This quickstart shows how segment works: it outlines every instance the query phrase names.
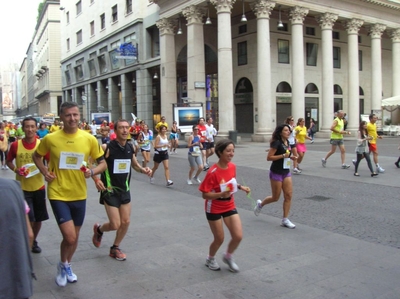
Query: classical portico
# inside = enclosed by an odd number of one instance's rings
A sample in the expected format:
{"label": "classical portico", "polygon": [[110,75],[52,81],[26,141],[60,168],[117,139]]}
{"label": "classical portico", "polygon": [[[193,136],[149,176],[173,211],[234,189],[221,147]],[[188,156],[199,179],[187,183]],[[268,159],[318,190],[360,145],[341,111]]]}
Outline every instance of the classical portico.
{"label": "classical portico", "polygon": [[[205,1],[189,1],[172,4],[175,0],[152,0],[160,5],[162,18],[156,23],[160,30],[161,60],[161,109],[168,119],[172,117],[171,104],[178,102],[176,88],[177,84],[176,63],[177,53],[171,50],[179,51],[183,50],[182,37],[175,36],[176,28],[176,19],[183,16],[187,22],[183,27],[187,45],[187,93],[189,98],[197,102],[206,102],[205,89],[195,87],[195,82],[204,82],[207,75],[205,64],[205,35],[207,39],[207,46],[218,51],[218,84],[217,89],[219,122],[218,124],[220,136],[227,137],[229,130],[236,130],[235,107],[233,97],[235,85],[243,78],[248,79],[254,89],[253,99],[254,109],[254,128],[253,141],[268,141],[277,123],[276,99],[277,93],[276,88],[280,82],[286,81],[291,89],[286,96],[294,119],[305,117],[306,99],[305,88],[310,82],[316,86],[314,97],[319,99],[317,117],[320,131],[319,136],[329,135],[333,117],[334,103],[347,112],[349,121],[348,129],[355,132],[358,127],[360,113],[368,113],[372,109],[381,109],[382,92],[386,97],[400,93],[400,40],[400,24],[396,24],[393,19],[378,24],[380,12],[374,17],[360,13],[349,14],[347,1],[339,1],[342,9],[328,6],[326,2],[311,1],[298,6],[292,6],[288,1],[254,0],[245,0],[247,23],[240,22],[241,11],[237,8],[242,9],[241,1],[231,0],[210,0],[211,5],[207,6]],[[276,60],[277,39],[289,39],[290,62],[285,66]],[[248,43],[257,47],[246,48],[248,64],[247,72],[242,71],[246,68],[238,64],[237,49],[238,41],[257,39]],[[382,60],[387,58],[384,53],[391,51],[392,74],[384,73],[391,81],[391,92],[384,91],[382,75]],[[277,17],[277,6],[284,6],[285,14],[290,16],[284,20],[289,29],[279,33],[274,25]],[[307,43],[315,43],[319,49],[315,59],[315,65],[306,64],[305,38]],[[334,100],[334,84],[343,91],[340,102]],[[311,37],[305,30],[319,26],[321,30]],[[246,33],[242,36],[236,32],[242,25],[247,25]],[[206,16],[212,13],[212,26],[204,24]],[[392,39],[392,50],[387,47],[387,33]],[[286,73],[279,81],[271,73]],[[368,8],[372,14],[375,3],[371,2]],[[360,105],[360,89],[363,93],[363,106]],[[339,63],[333,55],[335,47],[335,55],[341,55]],[[255,18],[250,16],[249,8],[253,11]],[[386,43],[382,49],[382,41],[384,37]],[[371,64],[365,61],[371,56]],[[216,37],[209,38],[211,31]],[[364,65],[359,65],[360,60]]]}

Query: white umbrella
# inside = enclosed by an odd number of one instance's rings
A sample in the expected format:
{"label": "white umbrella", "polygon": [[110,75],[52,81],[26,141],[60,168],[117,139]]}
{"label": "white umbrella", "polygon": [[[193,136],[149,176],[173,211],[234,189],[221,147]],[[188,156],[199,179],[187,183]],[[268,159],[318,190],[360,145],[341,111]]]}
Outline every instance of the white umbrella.
{"label": "white umbrella", "polygon": [[381,104],[383,107],[388,106],[396,106],[400,105],[400,95],[397,96],[396,96],[389,98],[383,99]]}

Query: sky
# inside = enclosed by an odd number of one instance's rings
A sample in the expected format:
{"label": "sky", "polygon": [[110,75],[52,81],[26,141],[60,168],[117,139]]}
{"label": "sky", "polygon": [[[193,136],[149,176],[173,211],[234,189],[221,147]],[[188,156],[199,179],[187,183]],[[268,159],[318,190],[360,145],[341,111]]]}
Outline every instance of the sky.
{"label": "sky", "polygon": [[1,43],[0,52],[0,63],[15,63],[21,65],[33,36],[36,23],[38,5],[44,0],[0,0],[0,39]]}

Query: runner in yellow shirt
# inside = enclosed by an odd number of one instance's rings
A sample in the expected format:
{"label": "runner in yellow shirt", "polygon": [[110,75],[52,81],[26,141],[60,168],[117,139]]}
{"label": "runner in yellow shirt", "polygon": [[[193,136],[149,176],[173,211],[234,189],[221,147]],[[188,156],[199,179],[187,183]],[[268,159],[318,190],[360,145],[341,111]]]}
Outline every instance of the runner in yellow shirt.
{"label": "runner in yellow shirt", "polygon": [[376,165],[376,172],[380,173],[384,173],[385,169],[384,169],[379,165],[378,160],[378,158],[377,139],[382,139],[382,136],[378,135],[376,126],[377,116],[374,114],[370,114],[369,117],[370,122],[367,125],[367,130],[368,136],[372,137],[372,138],[369,142],[369,152],[373,154],[373,158],[374,162]]}
{"label": "runner in yellow shirt", "polygon": [[57,120],[55,120],[53,125],[50,126],[50,128],[49,132],[51,133],[61,130],[61,126],[59,125],[59,121]]}
{"label": "runner in yellow shirt", "polygon": [[[74,102],[65,102],[61,104],[60,113],[60,117],[64,124],[63,129],[47,135],[42,140],[33,155],[33,160],[48,183],[48,196],[58,225],[63,237],[60,247],[60,251],[61,259],[57,266],[57,270],[56,283],[60,286],[65,286],[68,282],[77,282],[77,277],[73,272],[71,268],[71,261],[78,244],[79,233],[85,217],[87,192],[86,179],[103,172],[107,167],[106,163],[103,157],[104,153],[95,137],[79,129],[80,114],[78,104]],[[90,157],[97,161],[97,166],[93,168],[85,167],[84,162]],[[49,153],[49,163],[47,168],[43,163],[43,156]]]}

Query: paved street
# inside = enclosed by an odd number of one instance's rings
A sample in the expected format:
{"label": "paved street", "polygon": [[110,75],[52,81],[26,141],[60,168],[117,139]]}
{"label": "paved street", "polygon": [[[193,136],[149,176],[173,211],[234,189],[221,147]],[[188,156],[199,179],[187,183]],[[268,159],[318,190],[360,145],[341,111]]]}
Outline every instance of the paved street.
{"label": "paved street", "polygon": [[[214,273],[203,265],[212,236],[204,215],[203,203],[196,185],[186,185],[186,178],[188,170],[187,150],[182,148],[179,153],[170,158],[171,177],[174,182],[174,188],[166,189],[162,165],[157,172],[155,185],[150,185],[146,177],[135,173],[131,184],[133,203],[130,229],[121,247],[128,256],[127,261],[119,262],[108,257],[109,248],[112,244],[114,233],[105,234],[100,248],[95,248],[91,242],[93,223],[106,221],[104,207],[98,204],[98,193],[90,181],[86,220],[82,228],[79,246],[73,260],[73,268],[79,279],[78,283],[59,288],[54,282],[55,266],[59,259],[60,234],[51,212],[49,221],[45,222],[38,240],[44,252],[33,256],[35,270],[38,280],[34,282],[34,299],[61,298],[144,298],[148,299],[169,298],[333,298],[400,298],[400,287],[397,282],[400,272],[399,170],[393,165],[400,153],[398,149],[400,138],[392,137],[379,141],[380,165],[387,170],[376,178],[371,178],[365,161],[360,162],[359,177],[353,176],[354,168],[341,170],[339,151],[328,159],[327,168],[322,168],[320,159],[329,151],[330,146],[327,139],[316,139],[315,144],[308,144],[308,151],[302,164],[303,173],[293,177],[294,187],[293,203],[290,218],[297,226],[293,231],[281,227],[282,201],[264,207],[259,217],[254,216],[252,210],[253,202],[241,193],[236,198],[244,230],[244,238],[234,257],[242,272],[235,274],[230,273],[222,262],[221,256],[229,239],[228,233],[217,257],[222,270]],[[243,142],[236,147],[234,162],[238,167],[238,181],[252,188],[251,197],[255,200],[270,194],[268,174],[269,164],[266,160],[266,150],[270,144],[252,143],[243,137]],[[347,164],[354,158],[355,140],[346,140]],[[1,171],[0,176],[12,178],[12,171]]]}

